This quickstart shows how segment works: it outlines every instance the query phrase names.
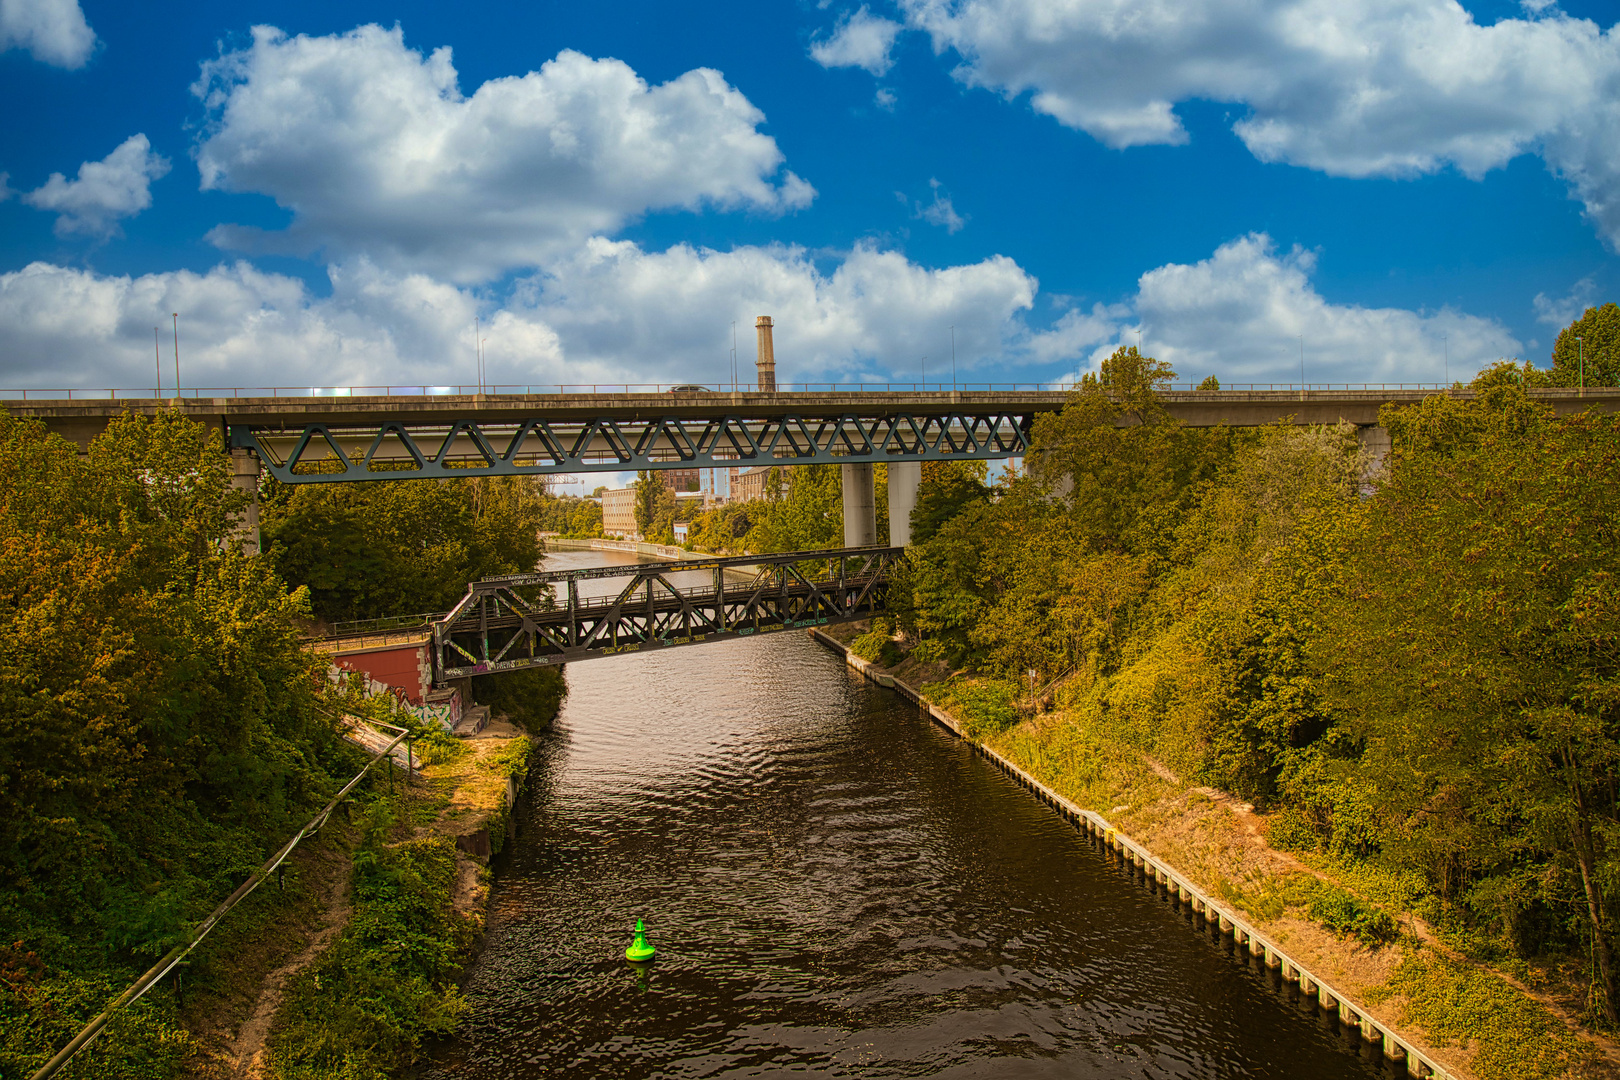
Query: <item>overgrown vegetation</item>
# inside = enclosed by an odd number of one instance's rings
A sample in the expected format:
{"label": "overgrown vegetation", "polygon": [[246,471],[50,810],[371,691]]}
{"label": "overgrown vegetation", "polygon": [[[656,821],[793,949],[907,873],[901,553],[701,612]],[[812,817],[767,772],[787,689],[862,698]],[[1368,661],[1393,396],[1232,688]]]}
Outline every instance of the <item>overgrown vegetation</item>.
{"label": "overgrown vegetation", "polygon": [[264,549],[275,572],[287,581],[307,587],[312,614],[326,622],[444,611],[461,598],[470,581],[534,570],[543,554],[538,533],[555,522],[559,501],[547,495],[538,480],[525,477],[486,477],[441,481],[411,480],[340,484],[284,485],[266,478],[262,490],[261,523]]}
{"label": "overgrown vegetation", "polygon": [[[1338,933],[1374,944],[1394,939],[1398,913],[1415,912],[1467,955],[1502,964],[1537,956],[1588,970],[1591,1019],[1613,1024],[1616,999],[1615,921],[1620,909],[1620,807],[1611,779],[1620,754],[1620,507],[1611,496],[1620,468],[1620,420],[1590,412],[1561,417],[1526,396],[1520,377],[1487,370],[1467,397],[1438,396],[1380,416],[1395,445],[1385,462],[1369,461],[1352,428],[1187,429],[1165,413],[1156,388],[1172,376],[1164,364],[1122,348],[1074,393],[1065,409],[1037,423],[1027,473],[989,486],[959,468],[926,477],[913,520],[914,551],[891,589],[890,607],[914,650],[961,672],[925,690],[966,718],[972,734],[1062,780],[1072,798],[1148,796],[1160,781],[1128,759],[1146,754],[1186,778],[1234,793],[1273,815],[1272,840],[1342,877],[1390,885],[1389,904],[1327,886],[1302,901],[1301,912]],[[1620,316],[1609,304],[1586,314],[1586,383],[1611,382],[1603,326]],[[1017,725],[1017,701],[1030,685],[1061,679],[1058,714]],[[1569,377],[1561,345],[1549,380]]]}
{"label": "overgrown vegetation", "polygon": [[[118,417],[83,453],[36,422],[0,415],[0,617],[7,646],[0,658],[0,942],[11,944],[0,964],[0,1074],[26,1075],[214,907],[360,763],[320,704],[318,669],[300,646],[298,625],[308,616],[307,593],[290,591],[264,561],[241,556],[231,534],[245,497],[229,488],[230,464],[218,433],[174,414]],[[164,1076],[186,1050],[167,985],[95,1042],[87,1075]]]}
{"label": "overgrown vegetation", "polygon": [[454,910],[453,891],[457,872],[453,839],[442,835],[392,842],[393,815],[389,800],[374,801],[360,824],[364,835],[354,855],[352,914],[337,941],[297,975],[287,995],[269,1045],[273,1067],[282,1080],[379,1080],[414,1061],[425,1037],[449,1033],[467,1007],[455,983],[475,938],[477,924]]}

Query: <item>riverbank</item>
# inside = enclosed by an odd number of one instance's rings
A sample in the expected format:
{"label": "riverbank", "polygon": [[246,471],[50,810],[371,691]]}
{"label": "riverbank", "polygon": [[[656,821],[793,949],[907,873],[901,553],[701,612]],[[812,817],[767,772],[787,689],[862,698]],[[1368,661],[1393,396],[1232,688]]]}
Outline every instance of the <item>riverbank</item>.
{"label": "riverbank", "polygon": [[198,1044],[187,1074],[210,1078],[300,1078],[391,1075],[412,1063],[425,1039],[448,1033],[464,1009],[456,982],[475,952],[487,918],[491,861],[516,830],[512,810],[526,779],[532,743],[526,732],[502,716],[471,737],[423,748],[424,764],[409,781],[401,769],[344,808],[342,819],[330,821],[321,840],[292,864],[286,891],[266,892],[266,912],[235,927],[213,951],[208,989],[187,1002],[183,1015]]}
{"label": "riverbank", "polygon": [[1187,913],[1197,931],[1230,935],[1238,952],[1267,967],[1287,995],[1315,1003],[1404,1063],[1410,1075],[1448,1075],[1460,1080],[1505,1080],[1509,1077],[1620,1076],[1605,1048],[1572,1028],[1502,973],[1465,960],[1443,947],[1410,915],[1398,923],[1363,894],[1371,891],[1271,848],[1265,840],[1270,821],[1222,792],[1192,785],[1140,752],[1089,732],[1061,710],[1003,726],[982,723],[967,684],[948,684],[942,672],[903,658],[884,668],[852,655],[848,645],[867,627],[847,624],[811,632],[868,679],[898,691],[1119,857],[1131,872]]}

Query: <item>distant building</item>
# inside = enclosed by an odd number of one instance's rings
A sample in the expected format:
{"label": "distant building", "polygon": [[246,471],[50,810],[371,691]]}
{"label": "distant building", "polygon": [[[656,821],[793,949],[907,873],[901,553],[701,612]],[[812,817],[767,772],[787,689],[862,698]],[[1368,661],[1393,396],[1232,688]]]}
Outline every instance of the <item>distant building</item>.
{"label": "distant building", "polygon": [[616,534],[629,538],[639,538],[635,516],[636,498],[637,491],[633,486],[619,489],[608,489],[603,492],[601,500],[603,509],[603,532],[610,535]]}
{"label": "distant building", "polygon": [[673,533],[676,543],[683,545],[687,542],[689,534],[689,526],[687,522],[676,522],[673,526]]}
{"label": "distant building", "polygon": [[[770,466],[740,470],[731,477],[731,502],[741,502],[764,498],[776,494],[776,491],[767,491],[767,482],[773,472]],[[780,487],[780,473],[778,473],[777,489]]]}
{"label": "distant building", "polygon": [[656,474],[667,489],[678,494],[700,490],[700,470],[696,468],[658,469]]}

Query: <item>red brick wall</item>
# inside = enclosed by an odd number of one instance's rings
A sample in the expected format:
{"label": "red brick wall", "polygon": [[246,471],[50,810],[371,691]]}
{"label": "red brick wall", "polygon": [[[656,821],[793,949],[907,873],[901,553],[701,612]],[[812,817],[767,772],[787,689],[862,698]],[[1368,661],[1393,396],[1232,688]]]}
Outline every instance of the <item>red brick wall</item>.
{"label": "red brick wall", "polygon": [[347,670],[363,672],[372,679],[401,689],[412,705],[421,705],[427,687],[424,683],[423,673],[428,663],[426,643],[416,643],[393,648],[339,655],[333,658],[336,665]]}

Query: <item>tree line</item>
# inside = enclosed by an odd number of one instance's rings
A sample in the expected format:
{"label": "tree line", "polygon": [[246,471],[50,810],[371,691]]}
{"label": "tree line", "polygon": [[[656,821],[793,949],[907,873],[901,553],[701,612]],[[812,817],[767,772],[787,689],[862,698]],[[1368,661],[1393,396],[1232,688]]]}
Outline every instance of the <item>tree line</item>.
{"label": "tree line", "polygon": [[[915,655],[1006,687],[1005,697],[1060,676],[1067,717],[1149,752],[1185,776],[1240,795],[1271,814],[1272,845],[1377,869],[1404,890],[1402,902],[1478,955],[1500,960],[1550,955],[1577,958],[1591,968],[1593,1013],[1616,1022],[1616,919],[1620,914],[1620,528],[1620,417],[1587,411],[1561,416],[1527,396],[1523,366],[1502,364],[1481,374],[1468,398],[1439,395],[1379,414],[1394,444],[1384,461],[1370,459],[1351,428],[1190,429],[1170,418],[1158,397],[1170,368],[1127,347],[1085,379],[1062,411],[1037,421],[1026,470],[991,485],[963,466],[936,469],[919,492],[911,553],[890,594],[890,606]],[[1614,354],[1612,337],[1586,352],[1588,385]],[[1586,313],[1591,323],[1620,313],[1609,305]]]}

